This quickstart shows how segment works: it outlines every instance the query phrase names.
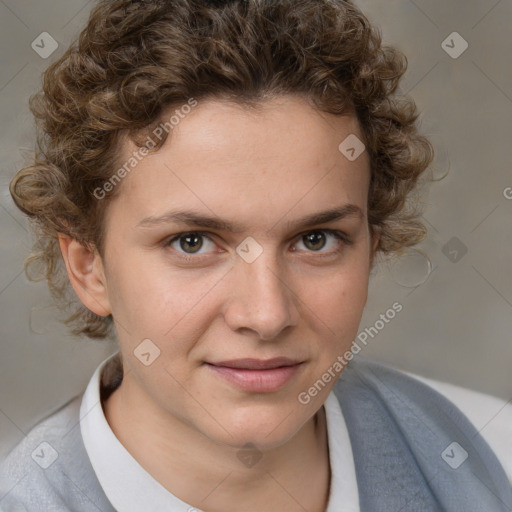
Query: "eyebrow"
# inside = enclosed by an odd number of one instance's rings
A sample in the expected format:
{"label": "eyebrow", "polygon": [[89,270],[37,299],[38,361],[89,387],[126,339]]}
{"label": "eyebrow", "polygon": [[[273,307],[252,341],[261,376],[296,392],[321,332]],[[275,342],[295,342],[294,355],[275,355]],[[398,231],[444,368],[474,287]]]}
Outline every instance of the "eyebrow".
{"label": "eyebrow", "polygon": [[[233,233],[240,233],[246,231],[245,225],[235,222],[229,222],[214,216],[208,216],[193,210],[185,211],[171,211],[157,217],[151,216],[140,221],[136,227],[151,227],[171,223],[179,223],[197,227],[212,229]],[[355,217],[360,219],[364,219],[364,214],[360,207],[354,204],[346,204],[338,207],[311,214],[291,222],[286,223],[286,228],[299,230],[314,225],[327,223],[343,219],[347,217]]]}

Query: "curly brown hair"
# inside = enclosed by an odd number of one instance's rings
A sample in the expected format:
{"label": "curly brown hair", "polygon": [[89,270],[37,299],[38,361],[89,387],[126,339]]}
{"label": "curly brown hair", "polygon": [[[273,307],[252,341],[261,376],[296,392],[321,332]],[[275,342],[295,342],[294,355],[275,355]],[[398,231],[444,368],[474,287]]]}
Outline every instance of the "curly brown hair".
{"label": "curly brown hair", "polygon": [[[32,219],[36,237],[33,250],[26,262],[27,275],[35,263],[40,273],[31,279],[47,279],[53,296],[70,315],[66,320],[72,332],[94,338],[114,337],[112,318],[95,315],[79,303],[68,281],[58,243],[58,234],[63,232],[103,255],[103,217],[110,200],[122,187],[113,187],[103,200],[93,192],[110,180],[119,164],[118,149],[127,136],[142,148],[141,136],[149,133],[160,121],[164,112],[191,99],[222,98],[252,107],[272,96],[292,94],[304,97],[318,110],[338,115],[356,113],[372,166],[367,211],[370,229],[381,232],[377,250],[385,254],[398,253],[424,239],[427,232],[416,207],[411,208],[411,193],[418,189],[419,178],[433,160],[432,143],[418,133],[418,113],[414,101],[398,92],[398,85],[408,65],[405,56],[395,48],[382,45],[381,34],[350,0],[156,0],[152,1],[102,0],[95,6],[83,31],[69,49],[44,72],[42,90],[31,98],[30,105],[38,126],[38,140],[34,163],[18,172],[9,188],[16,205]],[[165,134],[153,150],[157,150],[165,140]]]}

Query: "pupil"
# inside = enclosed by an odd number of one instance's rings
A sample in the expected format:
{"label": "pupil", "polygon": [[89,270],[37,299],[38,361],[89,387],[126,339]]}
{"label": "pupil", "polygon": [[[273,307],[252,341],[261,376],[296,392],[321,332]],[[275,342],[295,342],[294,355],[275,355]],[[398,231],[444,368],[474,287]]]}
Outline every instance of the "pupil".
{"label": "pupil", "polygon": [[310,249],[316,250],[324,247],[325,243],[325,237],[324,233],[317,231],[318,232],[313,232],[305,237],[305,245]]}
{"label": "pupil", "polygon": [[194,253],[202,247],[202,238],[197,235],[186,235],[181,238],[180,243],[181,247],[184,251]]}

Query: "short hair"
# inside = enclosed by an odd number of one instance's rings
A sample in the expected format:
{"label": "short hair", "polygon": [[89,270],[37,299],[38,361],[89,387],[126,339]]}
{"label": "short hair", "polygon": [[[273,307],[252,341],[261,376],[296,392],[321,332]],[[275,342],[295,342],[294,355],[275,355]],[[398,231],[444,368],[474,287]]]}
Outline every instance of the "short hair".
{"label": "short hair", "polygon": [[[115,178],[121,143],[129,138],[142,148],[142,137],[153,132],[168,108],[202,100],[222,98],[250,108],[278,95],[299,95],[320,111],[338,115],[356,114],[371,164],[367,212],[369,228],[381,232],[377,251],[384,254],[398,253],[424,239],[427,232],[415,203],[409,199],[417,189],[422,175],[434,158],[430,140],[418,133],[418,110],[413,100],[398,91],[399,82],[407,68],[407,58],[396,48],[383,45],[380,32],[350,0],[156,0],[152,1],[102,0],[93,9],[87,24],[75,42],[44,72],[42,89],[30,99],[30,108],[37,122],[38,140],[33,164],[18,171],[9,188],[16,205],[30,217],[35,236],[34,247],[25,264],[29,279],[47,279],[53,297],[69,316],[65,321],[73,334],[97,338],[114,337],[112,317],[97,316],[79,302],[69,283],[58,244],[58,233],[64,233],[103,254],[104,214],[109,202],[123,187],[113,182],[106,195],[104,184]],[[166,139],[165,132],[154,149],[158,149]],[[36,267],[40,271],[36,276],[30,269]],[[105,197],[97,198],[98,187]]]}

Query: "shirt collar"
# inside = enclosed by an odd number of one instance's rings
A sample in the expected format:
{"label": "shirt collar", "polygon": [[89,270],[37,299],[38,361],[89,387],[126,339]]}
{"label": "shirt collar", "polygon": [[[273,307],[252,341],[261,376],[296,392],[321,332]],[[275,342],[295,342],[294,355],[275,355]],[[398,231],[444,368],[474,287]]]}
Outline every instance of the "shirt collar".
{"label": "shirt collar", "polygon": [[[114,434],[105,417],[100,398],[113,389],[119,377],[118,366],[120,362],[118,351],[100,364],[90,380],[82,399],[80,414],[80,427],[86,451],[102,488],[110,502],[118,512],[127,512],[145,510],[159,511],[189,512],[191,507],[168,491],[141,466],[124,447]],[[349,512],[359,512],[359,501],[353,454],[345,421],[336,395],[332,390],[323,406],[325,406],[331,471],[331,480],[329,500],[326,512],[337,512],[341,510]]]}

